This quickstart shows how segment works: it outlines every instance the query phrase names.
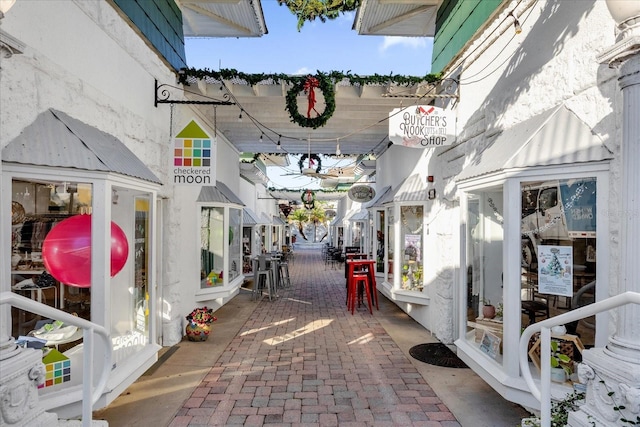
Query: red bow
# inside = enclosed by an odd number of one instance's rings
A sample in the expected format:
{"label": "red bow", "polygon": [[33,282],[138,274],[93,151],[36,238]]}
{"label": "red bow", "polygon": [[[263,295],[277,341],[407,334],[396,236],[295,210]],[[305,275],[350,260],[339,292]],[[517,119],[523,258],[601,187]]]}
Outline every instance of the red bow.
{"label": "red bow", "polygon": [[304,91],[308,96],[308,103],[307,118],[310,118],[310,114],[311,110],[313,110],[317,112],[314,107],[316,102],[315,93],[313,89],[319,87],[319,82],[317,78],[309,76],[304,83],[303,87]]}

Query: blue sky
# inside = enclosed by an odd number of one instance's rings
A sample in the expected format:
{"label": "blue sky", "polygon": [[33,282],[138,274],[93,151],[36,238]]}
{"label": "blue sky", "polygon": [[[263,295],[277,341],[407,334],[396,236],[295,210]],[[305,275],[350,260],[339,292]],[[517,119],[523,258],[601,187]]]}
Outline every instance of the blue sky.
{"label": "blue sky", "polygon": [[351,72],[359,75],[384,74],[396,74],[422,76],[429,73],[432,53],[432,38],[411,38],[360,36],[353,30],[354,12],[347,13],[334,20],[305,22],[300,32],[297,31],[297,19],[286,6],[279,6],[276,0],[261,0],[268,33],[260,38],[232,38],[186,39],[187,63],[189,67],[214,69],[229,68],[248,73],[275,73],[298,74],[333,71]]}
{"label": "blue sky", "polygon": [[[349,72],[360,75],[389,74],[423,76],[429,73],[432,53],[432,38],[412,38],[369,36],[360,36],[352,29],[355,12],[346,13],[334,20],[305,22],[299,33],[297,29],[297,17],[284,6],[279,6],[276,0],[261,0],[268,33],[260,38],[216,38],[200,39],[190,38],[186,40],[187,63],[189,67],[213,69],[233,69],[247,73],[272,73],[303,74],[334,71]],[[270,185],[275,187],[298,188],[319,188],[318,180],[304,177],[280,176],[285,173],[298,172],[297,159],[292,159],[290,167],[285,170],[280,168],[269,168]],[[323,169],[333,166],[348,166],[352,160],[323,160]]]}

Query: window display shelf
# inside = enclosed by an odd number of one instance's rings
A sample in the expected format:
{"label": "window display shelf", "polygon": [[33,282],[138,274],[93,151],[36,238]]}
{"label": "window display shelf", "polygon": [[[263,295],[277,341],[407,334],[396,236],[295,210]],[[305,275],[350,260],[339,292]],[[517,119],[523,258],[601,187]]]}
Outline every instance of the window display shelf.
{"label": "window display shelf", "polygon": [[421,305],[425,305],[425,306],[430,304],[430,297],[424,294],[420,291],[414,291],[397,289],[393,289],[389,283],[385,281],[379,289],[385,296],[393,301],[397,302],[401,302],[414,304]]}

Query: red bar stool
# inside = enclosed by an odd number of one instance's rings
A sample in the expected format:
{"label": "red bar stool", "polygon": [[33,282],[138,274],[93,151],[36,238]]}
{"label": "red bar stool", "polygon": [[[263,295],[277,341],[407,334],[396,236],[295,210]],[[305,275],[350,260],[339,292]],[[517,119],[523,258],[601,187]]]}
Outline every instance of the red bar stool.
{"label": "red bar stool", "polygon": [[353,314],[355,309],[356,300],[358,299],[359,289],[363,289],[366,294],[369,310],[372,315],[372,305],[371,286],[369,279],[369,271],[362,270],[366,264],[359,266],[356,260],[348,262],[347,294],[347,307]]}

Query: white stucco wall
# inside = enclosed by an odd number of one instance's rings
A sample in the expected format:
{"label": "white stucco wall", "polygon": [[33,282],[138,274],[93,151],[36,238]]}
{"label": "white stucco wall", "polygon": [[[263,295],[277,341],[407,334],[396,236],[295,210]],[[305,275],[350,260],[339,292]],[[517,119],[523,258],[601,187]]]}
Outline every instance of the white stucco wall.
{"label": "white stucco wall", "polygon": [[[613,105],[620,102],[615,79],[615,71],[597,63],[596,55],[614,42],[614,23],[603,1],[537,1],[519,18],[524,31],[518,35],[514,34],[512,22],[506,15],[518,2],[513,2],[496,20],[502,23],[503,34],[496,38],[495,23],[476,36],[476,40],[462,56],[462,62],[452,66],[451,70],[461,70],[458,101],[439,100],[436,104],[453,110],[457,117],[457,142],[452,146],[423,151],[419,161],[415,150],[392,146],[378,159],[376,178],[378,188],[388,185],[396,186],[401,179],[416,171],[424,175],[435,175],[436,200],[428,203],[425,212],[428,233],[425,254],[427,292],[430,298],[429,310],[419,309],[403,302],[397,304],[445,343],[456,338],[455,313],[456,288],[459,284],[460,235],[459,230],[460,219],[459,198],[455,177],[487,144],[486,136],[495,133],[495,129],[510,127],[558,104],[565,104],[599,136],[614,154],[620,150],[613,138],[618,128],[613,115]],[[610,215],[610,293],[615,293],[618,287],[616,274],[619,233],[618,218]],[[619,180],[619,160],[618,156],[611,162],[610,199],[612,208],[621,205],[618,194]]]}
{"label": "white stucco wall", "polygon": [[24,53],[2,59],[0,101],[0,113],[1,145],[5,145],[13,139],[43,111],[49,108],[57,109],[119,138],[162,180],[166,177],[165,159],[168,153],[169,107],[153,108],[153,82],[155,78],[162,82],[175,83],[175,77],[160,59],[147,46],[107,2],[70,1],[60,2],[36,1],[18,1],[2,21],[1,29],[26,45]]}

